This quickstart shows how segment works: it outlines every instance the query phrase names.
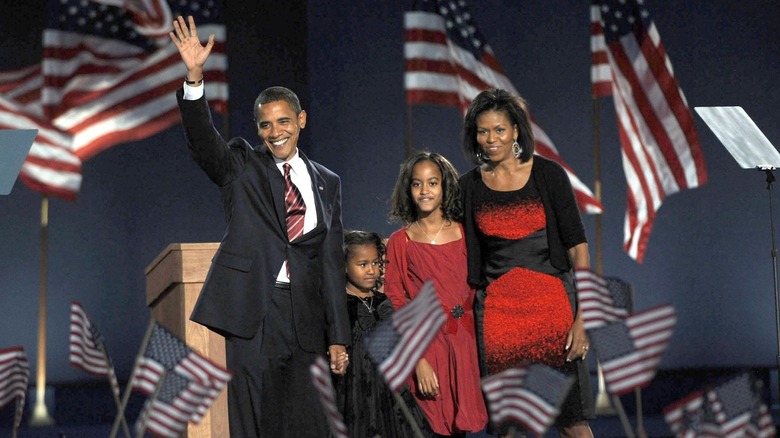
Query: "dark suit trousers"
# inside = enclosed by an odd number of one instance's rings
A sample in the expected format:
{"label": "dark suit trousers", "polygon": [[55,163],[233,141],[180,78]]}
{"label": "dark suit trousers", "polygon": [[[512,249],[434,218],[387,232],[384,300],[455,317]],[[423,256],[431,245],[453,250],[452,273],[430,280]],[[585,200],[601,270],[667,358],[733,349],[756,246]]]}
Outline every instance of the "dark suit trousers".
{"label": "dark suit trousers", "polygon": [[[274,288],[270,308],[256,336],[251,339],[232,337],[226,339],[227,367],[235,373],[229,384],[228,398],[230,431],[233,438],[263,437],[307,437],[320,438],[328,436],[328,428],[317,392],[313,385],[309,368],[318,354],[303,351],[298,344],[294,331],[290,290]],[[311,330],[323,330],[319,326]]]}

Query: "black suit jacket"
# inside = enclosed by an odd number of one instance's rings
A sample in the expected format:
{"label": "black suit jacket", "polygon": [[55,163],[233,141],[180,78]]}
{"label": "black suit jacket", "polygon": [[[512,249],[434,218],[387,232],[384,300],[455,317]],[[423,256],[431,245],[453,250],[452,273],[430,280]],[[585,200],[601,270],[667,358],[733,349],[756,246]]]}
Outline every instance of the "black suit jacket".
{"label": "black suit jacket", "polygon": [[228,225],[190,319],[225,335],[249,338],[262,333],[263,320],[269,307],[269,298],[283,261],[287,260],[290,272],[294,324],[299,344],[304,350],[312,352],[322,351],[330,344],[350,344],[350,330],[346,304],[340,179],[336,174],[300,154],[307,166],[311,177],[317,213],[317,227],[292,242],[287,239],[284,199],[284,179],[265,145],[254,148],[243,138],[235,138],[226,143],[214,127],[205,97],[195,101],[183,100],[183,90],[178,90],[177,95],[188,146],[194,159],[220,189]]}

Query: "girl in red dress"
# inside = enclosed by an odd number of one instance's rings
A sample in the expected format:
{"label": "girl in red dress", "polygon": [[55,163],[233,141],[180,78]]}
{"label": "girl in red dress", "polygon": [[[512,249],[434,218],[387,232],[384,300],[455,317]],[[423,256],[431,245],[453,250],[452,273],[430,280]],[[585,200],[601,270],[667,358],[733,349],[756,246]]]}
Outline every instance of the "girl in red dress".
{"label": "girl in red dress", "polygon": [[458,176],[453,166],[440,154],[420,152],[406,160],[402,165],[392,198],[391,217],[404,223],[404,227],[392,234],[388,241],[385,293],[397,310],[415,298],[423,284],[432,279],[447,320],[416,366],[410,381],[410,386],[433,431],[440,435],[449,436],[481,431],[487,423],[487,414],[480,386],[473,309],[475,290],[466,281],[466,250],[463,229],[459,221],[462,213],[457,182]]}

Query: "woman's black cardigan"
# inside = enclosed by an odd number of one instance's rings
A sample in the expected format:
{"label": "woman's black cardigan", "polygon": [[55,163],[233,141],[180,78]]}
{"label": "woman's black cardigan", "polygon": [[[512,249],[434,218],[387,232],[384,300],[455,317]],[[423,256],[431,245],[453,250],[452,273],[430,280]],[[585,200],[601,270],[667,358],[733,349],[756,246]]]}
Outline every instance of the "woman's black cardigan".
{"label": "woman's black cardigan", "polygon": [[[572,267],[567,250],[586,241],[584,228],[569,178],[562,166],[553,161],[535,154],[531,175],[540,194],[546,217],[547,238],[550,251],[550,260],[553,266],[564,272],[570,271]],[[479,166],[460,177],[460,185],[464,215],[463,219],[468,255],[468,282],[476,287],[486,287],[482,270],[481,249],[474,217],[473,192],[481,178]]]}

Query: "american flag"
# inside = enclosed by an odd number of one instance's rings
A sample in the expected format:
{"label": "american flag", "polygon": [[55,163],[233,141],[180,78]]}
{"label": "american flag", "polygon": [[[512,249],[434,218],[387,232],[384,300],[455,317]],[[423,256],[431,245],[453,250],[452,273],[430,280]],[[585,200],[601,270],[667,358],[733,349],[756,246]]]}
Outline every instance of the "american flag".
{"label": "american flag", "polygon": [[232,373],[202,356],[193,350],[177,337],[159,324],[155,323],[150,339],[146,348],[135,368],[132,379],[132,387],[148,395],[153,395],[164,376],[173,373],[206,387],[209,395],[198,408],[192,420],[197,423],[201,420],[214,400],[232,377]]}
{"label": "american flag", "polygon": [[663,305],[628,316],[625,320],[614,321],[587,331],[602,367],[607,390],[614,395],[621,395],[649,384],[655,375],[658,365],[672,335],[677,313],[671,305]]}
{"label": "american flag", "polygon": [[718,430],[714,416],[707,401],[705,391],[696,391],[673,403],[664,408],[664,418],[671,430],[677,438],[696,438],[704,435],[711,434],[718,435]]}
{"label": "american flag", "polygon": [[677,438],[711,437],[723,438],[752,437],[775,437],[776,432],[771,415],[762,400],[758,385],[748,373],[742,373],[718,385],[694,392],[664,408],[664,418]]}
{"label": "american flag", "polygon": [[210,388],[174,372],[165,372],[161,380],[160,387],[153,397],[147,400],[136,423],[136,431],[140,436],[143,431],[148,429],[154,435],[158,437],[179,437],[186,428],[188,423],[200,418],[203,407],[207,409],[213,402]]}
{"label": "american flag", "polygon": [[104,340],[97,327],[92,324],[79,302],[71,302],[70,325],[70,353],[69,357],[71,364],[80,368],[90,373],[100,376],[107,376],[112,368],[109,358],[105,349]]}
{"label": "american flag", "polygon": [[[121,2],[116,0],[50,0],[48,24],[43,34],[43,59],[40,64],[0,73],[0,95],[16,105],[12,109],[0,104],[0,112],[9,113],[11,117],[33,116],[44,121],[26,120],[21,128],[51,127],[49,139],[38,139],[22,172],[23,181],[40,192],[73,200],[81,187],[81,162],[116,144],[143,139],[178,123],[179,117],[174,91],[183,85],[183,71],[178,51],[168,37],[174,17],[192,15],[198,25],[199,37],[215,34],[215,44],[204,72],[209,89],[209,101],[217,111],[226,111],[228,92],[226,75],[227,59],[225,52],[226,31],[220,20],[219,0]],[[58,141],[51,140],[57,130]]]}
{"label": "american flag", "polygon": [[633,290],[630,283],[622,279],[615,277],[605,277],[607,287],[612,297],[615,307],[624,308],[630,313],[634,312],[633,295]]}
{"label": "american flag", "polygon": [[120,391],[113,365],[106,349],[104,339],[97,328],[89,319],[80,303],[75,301],[71,303],[70,324],[69,358],[71,365],[78,367],[89,373],[100,376],[104,376],[108,378],[114,393],[118,398]]}
{"label": "american flag", "polygon": [[[405,79],[406,99],[408,104],[427,103],[460,107],[464,114],[473,98],[481,91],[492,88],[500,88],[518,94],[495,57],[491,48],[477,27],[465,1],[417,0],[410,11],[406,12],[404,17],[405,35]],[[586,185],[579,180],[571,169],[561,158],[554,144],[543,130],[532,120],[536,154],[555,160],[564,167],[571,181],[579,207],[585,213],[601,213],[603,208]]]}
{"label": "american flag", "polygon": [[747,373],[742,373],[715,387],[708,392],[708,399],[711,404],[722,438],[733,438],[749,436],[774,436],[775,431],[771,417],[758,392],[752,377]]}
{"label": "american flag", "polygon": [[707,179],[704,157],[691,112],[673,73],[671,64],[654,23],[651,19],[642,0],[594,0],[591,6],[592,89],[594,97],[613,95],[628,189],[627,209],[624,230],[624,250],[640,264],[643,260],[655,215],[665,197],[678,191],[697,187],[705,183]]}
{"label": "american flag", "polygon": [[745,432],[745,436],[749,438],[773,438],[777,436],[777,433],[773,418],[767,406],[763,402],[759,402],[753,411],[753,414]]}
{"label": "american flag", "polygon": [[40,69],[40,63],[13,70],[0,72],[0,93],[4,98],[12,101],[20,107],[35,114],[42,114],[40,95],[42,84],[42,77]]}
{"label": "american flag", "polygon": [[432,282],[428,281],[424,284],[419,293],[411,302],[393,314],[390,319],[382,321],[371,331],[366,333],[363,338],[367,350],[370,356],[387,382],[390,389],[396,392],[403,386],[415,365],[439,330],[446,318]]}
{"label": "american flag", "polygon": [[750,377],[746,374],[742,374],[715,387],[707,393],[708,399],[712,406],[717,422],[721,428],[721,432],[724,437],[742,437],[751,418],[755,399],[751,384]]}
{"label": "american flag", "polygon": [[538,436],[542,436],[558,415],[560,406],[573,383],[573,377],[565,375],[547,366],[540,364],[532,364],[526,367],[511,368],[483,379],[481,384],[489,407],[491,420],[496,424],[501,424],[509,420],[519,423]]}
{"label": "american flag", "polygon": [[320,356],[315,361],[310,367],[313,383],[319,394],[325,415],[329,424],[332,435],[336,438],[348,438],[347,429],[341,415],[336,406],[335,398],[335,394],[328,364],[325,358]]}
{"label": "american flag", "polygon": [[583,326],[587,330],[602,326],[610,322],[624,319],[629,315],[628,296],[619,289],[614,288],[614,292],[610,289],[608,281],[589,269],[575,269],[575,278],[578,294],[579,306],[582,312]]}
{"label": "american flag", "polygon": [[42,64],[43,76],[42,103],[44,113],[59,127],[73,136],[75,154],[84,160],[113,145],[145,138],[178,123],[179,117],[174,91],[183,85],[182,63],[178,51],[169,38],[173,19],[178,16],[193,16],[198,25],[199,37],[215,34],[215,44],[204,72],[209,85],[209,96],[216,109],[224,110],[227,100],[225,41],[225,27],[219,23],[220,9],[218,0],[119,2],[115,0],[50,0],[49,21],[43,37],[44,55]]}
{"label": "american flag", "polygon": [[14,430],[18,429],[21,423],[26,396],[29,376],[29,364],[25,353],[22,346],[16,346],[0,350],[0,408],[5,407],[11,400],[16,400],[16,407],[14,419]]}

